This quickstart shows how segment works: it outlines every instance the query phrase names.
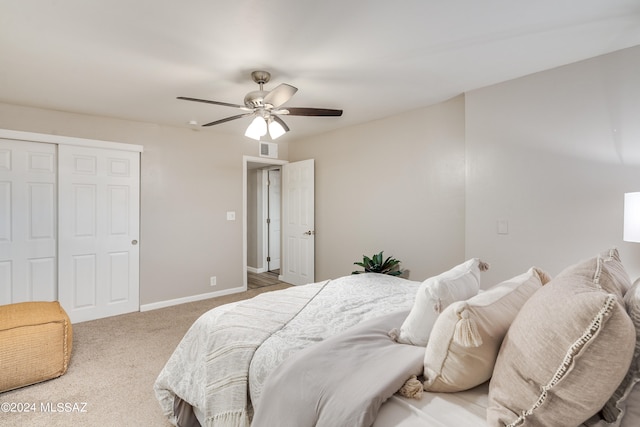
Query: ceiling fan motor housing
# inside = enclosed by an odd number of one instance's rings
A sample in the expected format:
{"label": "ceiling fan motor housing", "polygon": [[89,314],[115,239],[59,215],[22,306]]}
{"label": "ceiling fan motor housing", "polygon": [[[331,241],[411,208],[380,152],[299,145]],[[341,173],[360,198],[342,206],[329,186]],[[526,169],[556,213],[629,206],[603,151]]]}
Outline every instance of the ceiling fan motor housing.
{"label": "ceiling fan motor housing", "polygon": [[259,91],[254,91],[250,92],[245,96],[244,100],[244,104],[249,108],[259,108],[264,107],[264,97],[269,91],[257,90]]}

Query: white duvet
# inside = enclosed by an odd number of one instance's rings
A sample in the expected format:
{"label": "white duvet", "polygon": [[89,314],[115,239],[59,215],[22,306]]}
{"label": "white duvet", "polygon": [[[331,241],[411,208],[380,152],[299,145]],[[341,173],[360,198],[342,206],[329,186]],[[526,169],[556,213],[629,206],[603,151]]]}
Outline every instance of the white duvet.
{"label": "white duvet", "polygon": [[[251,359],[247,374],[251,400],[248,404],[247,412],[250,417],[251,405],[259,405],[262,388],[269,373],[291,354],[366,320],[399,310],[411,308],[420,283],[386,275],[372,274],[360,274],[320,283],[290,288],[262,298],[232,304],[216,308],[206,313],[195,322],[176,349],[157,379],[155,386],[156,394],[165,413],[174,423],[173,404],[175,395],[192,405],[196,413],[205,414],[207,418],[206,424],[213,425],[212,414],[224,414],[228,409],[223,407],[226,403],[216,399],[212,384],[218,384],[230,376],[213,367],[215,355],[223,353],[218,348],[221,337],[221,322],[228,326],[230,318],[235,318],[235,328],[224,327],[235,333],[245,333],[246,325],[254,321],[259,325],[257,335],[265,334],[265,328],[269,327],[268,337],[257,347]],[[268,325],[262,325],[257,319],[270,310],[273,315],[266,316]],[[259,309],[255,316],[250,312],[253,303]],[[223,337],[223,341],[230,342],[232,337]],[[216,425],[224,425],[219,419]]]}

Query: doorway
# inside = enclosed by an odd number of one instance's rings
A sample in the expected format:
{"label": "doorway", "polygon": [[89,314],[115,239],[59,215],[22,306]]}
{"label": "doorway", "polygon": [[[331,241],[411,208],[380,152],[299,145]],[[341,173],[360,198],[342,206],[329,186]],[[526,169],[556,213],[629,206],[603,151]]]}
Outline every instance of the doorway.
{"label": "doorway", "polygon": [[268,159],[244,156],[243,165],[243,289],[247,289],[248,279],[251,263],[257,266],[261,256],[258,252],[264,246],[263,234],[258,232],[257,206],[262,206],[262,201],[258,201],[260,192],[256,191],[257,185],[248,185],[257,179],[257,170],[281,167],[281,211],[282,215],[281,248],[282,257],[278,280],[295,285],[303,285],[315,281],[315,262],[314,189],[314,160],[310,159],[290,163],[284,160]]}
{"label": "doorway", "polygon": [[266,274],[270,271],[275,273],[275,279],[279,279],[280,257],[280,252],[281,166],[289,162],[275,159],[244,156],[243,161],[243,206],[243,287],[248,290],[248,275]]}

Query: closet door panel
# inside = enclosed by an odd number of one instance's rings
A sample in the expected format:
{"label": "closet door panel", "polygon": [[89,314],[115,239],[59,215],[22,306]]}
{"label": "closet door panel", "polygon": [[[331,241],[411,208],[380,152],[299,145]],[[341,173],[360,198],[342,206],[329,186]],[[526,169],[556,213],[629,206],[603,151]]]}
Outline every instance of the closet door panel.
{"label": "closet door panel", "polygon": [[12,218],[11,211],[12,206],[11,199],[11,182],[4,181],[6,182],[0,182],[0,242],[7,242],[11,240],[12,223],[11,222]]}
{"label": "closet door panel", "polygon": [[83,240],[90,244],[92,239],[96,238],[97,210],[97,186],[89,184],[72,184],[70,187],[71,204],[65,212],[65,215],[70,215],[71,226],[72,238],[77,239],[76,241],[79,245]]}
{"label": "closet door panel", "polygon": [[117,303],[129,300],[131,297],[130,292],[130,288],[128,285],[128,276],[130,268],[129,253],[125,252],[115,252],[109,254],[110,269],[109,286],[110,292],[109,299],[109,303]]}
{"label": "closet door panel", "polygon": [[37,300],[57,300],[56,235],[57,218],[56,213],[56,146],[52,144],[0,139],[0,304]]}
{"label": "closet door panel", "polygon": [[0,305],[9,304],[12,300],[12,287],[13,279],[12,268],[13,264],[12,264],[11,260],[0,261]]}
{"label": "closet door panel", "polygon": [[138,275],[139,252],[137,244],[139,229],[139,153],[115,150],[69,146],[59,146],[59,206],[60,228],[59,281],[60,300],[73,321],[83,321],[139,310],[139,279]]}
{"label": "closet door panel", "polygon": [[73,277],[71,281],[66,283],[63,295],[67,295],[67,287],[72,286],[68,291],[71,291],[72,303],[72,308],[85,310],[97,307],[97,277],[96,258],[95,254],[80,254],[72,256],[72,271]]}
{"label": "closet door panel", "polygon": [[55,257],[46,257],[46,258],[29,259],[29,277],[30,287],[32,292],[30,300],[39,301],[53,301],[57,299],[56,278],[57,270],[56,265],[57,261]]}

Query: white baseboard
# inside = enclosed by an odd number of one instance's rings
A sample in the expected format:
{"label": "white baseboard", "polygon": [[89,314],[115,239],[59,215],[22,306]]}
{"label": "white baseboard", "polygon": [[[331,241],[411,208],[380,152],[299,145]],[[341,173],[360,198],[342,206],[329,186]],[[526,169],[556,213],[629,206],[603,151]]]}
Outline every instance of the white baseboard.
{"label": "white baseboard", "polygon": [[164,308],[176,305],[208,299],[216,297],[223,296],[246,291],[246,290],[243,286],[239,287],[201,294],[169,300],[156,302],[142,305],[140,307],[141,312]]}
{"label": "white baseboard", "polygon": [[265,268],[258,268],[247,266],[247,272],[249,272],[259,274],[263,273],[267,271]]}

